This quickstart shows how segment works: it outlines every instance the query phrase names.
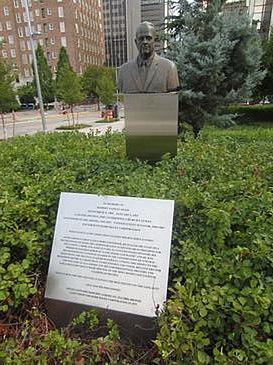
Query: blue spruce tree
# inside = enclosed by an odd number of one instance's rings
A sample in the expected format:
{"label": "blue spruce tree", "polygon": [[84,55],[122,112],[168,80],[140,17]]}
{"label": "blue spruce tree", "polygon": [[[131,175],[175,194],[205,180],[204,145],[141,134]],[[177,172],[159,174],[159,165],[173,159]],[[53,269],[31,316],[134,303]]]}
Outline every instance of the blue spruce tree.
{"label": "blue spruce tree", "polygon": [[188,2],[187,0],[180,0],[173,5],[177,8],[177,15],[172,16],[168,27],[170,36],[169,43],[169,56],[177,63],[181,86],[181,91],[179,97],[179,120],[181,125],[182,121],[191,124],[196,137],[206,121],[210,121],[219,126],[226,127],[233,123],[233,115],[221,114],[221,108],[231,103],[243,101],[251,97],[253,88],[264,78],[264,72],[260,70],[262,53],[261,42],[256,30],[251,25],[248,16],[234,13],[226,14],[221,11],[222,3],[218,0],[212,0],[206,8],[201,1]]}

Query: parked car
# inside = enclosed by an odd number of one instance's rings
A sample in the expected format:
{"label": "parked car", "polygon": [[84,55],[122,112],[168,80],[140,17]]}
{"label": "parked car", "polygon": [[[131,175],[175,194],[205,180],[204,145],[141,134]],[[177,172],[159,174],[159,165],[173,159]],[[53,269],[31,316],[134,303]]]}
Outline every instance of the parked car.
{"label": "parked car", "polygon": [[35,109],[35,104],[33,103],[24,103],[20,105],[20,108],[24,110],[28,110],[31,109],[31,110]]}

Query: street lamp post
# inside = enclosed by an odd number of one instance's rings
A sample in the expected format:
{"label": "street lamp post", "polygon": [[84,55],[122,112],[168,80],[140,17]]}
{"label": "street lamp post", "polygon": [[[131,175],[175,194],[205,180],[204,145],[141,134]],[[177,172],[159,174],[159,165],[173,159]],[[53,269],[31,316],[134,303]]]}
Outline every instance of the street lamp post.
{"label": "street lamp post", "polygon": [[38,97],[40,110],[42,125],[43,132],[46,132],[47,128],[46,129],[46,124],[44,108],[43,100],[41,90],[41,88],[39,76],[37,62],[34,44],[33,39],[33,35],[29,10],[28,0],[25,0],[25,6],[27,18],[28,27],[29,31],[29,36],[30,42],[33,58],[33,64],[35,77],[36,81]]}
{"label": "street lamp post", "polygon": [[116,112],[117,116],[115,117],[119,118],[119,91],[117,87],[118,81],[118,76],[119,68],[121,68],[117,66],[115,70],[116,82],[116,109],[117,107]]}

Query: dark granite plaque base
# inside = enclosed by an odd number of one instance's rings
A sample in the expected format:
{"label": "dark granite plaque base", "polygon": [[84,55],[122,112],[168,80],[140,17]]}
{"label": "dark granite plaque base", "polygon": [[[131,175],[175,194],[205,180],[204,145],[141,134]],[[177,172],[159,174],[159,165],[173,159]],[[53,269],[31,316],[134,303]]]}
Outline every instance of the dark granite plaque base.
{"label": "dark granite plaque base", "polygon": [[[95,308],[98,312],[102,323],[106,323],[108,318],[113,319],[119,327],[121,339],[123,342],[130,343],[134,343],[138,345],[147,345],[148,342],[155,338],[156,334],[156,319],[147,317],[130,314],[116,311],[106,310],[99,308]],[[57,328],[66,327],[78,313],[94,307],[67,302],[45,298],[45,304],[48,316]],[[105,335],[105,333],[101,333],[97,335]]]}
{"label": "dark granite plaque base", "polygon": [[141,160],[156,161],[161,160],[164,154],[169,153],[173,158],[177,153],[177,136],[126,136],[126,152],[128,157],[132,159],[137,158]]}
{"label": "dark granite plaque base", "polygon": [[124,94],[125,110],[125,124],[126,146],[127,156],[130,158],[137,158],[141,160],[156,161],[160,160],[164,154],[169,153],[174,157],[177,152],[178,118],[178,95],[175,93],[147,93],[143,94]]}

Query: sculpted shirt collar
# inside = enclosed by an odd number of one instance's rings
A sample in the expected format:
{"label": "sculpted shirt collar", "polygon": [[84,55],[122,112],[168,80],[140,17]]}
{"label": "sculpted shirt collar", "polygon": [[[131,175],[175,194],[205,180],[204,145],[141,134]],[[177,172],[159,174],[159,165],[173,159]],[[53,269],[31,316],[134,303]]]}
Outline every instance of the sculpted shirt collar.
{"label": "sculpted shirt collar", "polygon": [[152,64],[155,54],[151,54],[153,55],[147,59],[143,59],[140,55],[138,55],[137,60],[138,67],[144,67],[142,66],[148,67]]}

